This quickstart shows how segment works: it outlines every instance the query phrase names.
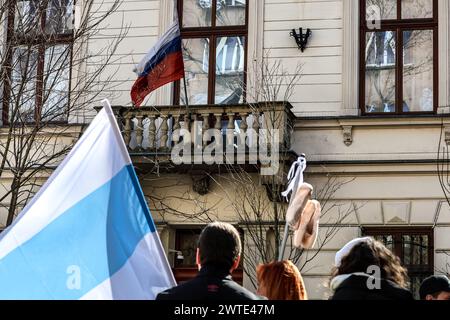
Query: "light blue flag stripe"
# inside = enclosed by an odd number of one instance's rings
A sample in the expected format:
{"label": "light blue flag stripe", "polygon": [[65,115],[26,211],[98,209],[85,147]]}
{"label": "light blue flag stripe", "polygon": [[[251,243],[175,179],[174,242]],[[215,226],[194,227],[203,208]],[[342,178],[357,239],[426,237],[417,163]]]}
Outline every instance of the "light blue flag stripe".
{"label": "light blue flag stripe", "polygon": [[[78,299],[110,277],[123,267],[145,235],[156,230],[132,166],[128,164],[114,178],[79,202],[48,225],[32,238],[11,252],[0,261],[0,299],[49,299],[57,297],[59,299]],[[70,267],[80,268],[80,289],[71,290],[67,285],[70,274],[67,273]]]}

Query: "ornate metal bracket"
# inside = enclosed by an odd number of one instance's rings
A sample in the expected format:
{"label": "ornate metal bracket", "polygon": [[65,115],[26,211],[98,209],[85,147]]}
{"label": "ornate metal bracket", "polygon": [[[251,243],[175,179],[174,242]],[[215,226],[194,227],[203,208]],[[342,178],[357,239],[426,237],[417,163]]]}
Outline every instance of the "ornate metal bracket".
{"label": "ornate metal bracket", "polygon": [[303,53],[306,48],[306,46],[308,42],[308,40],[312,34],[311,28],[310,30],[309,27],[306,31],[306,33],[303,33],[303,28],[299,28],[299,33],[294,29],[293,28],[290,34],[290,35],[295,38],[298,47]]}

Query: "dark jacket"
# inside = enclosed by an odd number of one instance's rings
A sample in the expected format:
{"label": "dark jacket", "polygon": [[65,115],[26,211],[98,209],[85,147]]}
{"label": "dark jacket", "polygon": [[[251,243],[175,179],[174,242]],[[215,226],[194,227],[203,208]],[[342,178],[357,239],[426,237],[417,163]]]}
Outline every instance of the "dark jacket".
{"label": "dark jacket", "polygon": [[262,300],[263,298],[256,295],[234,282],[229,272],[212,266],[204,266],[195,278],[174,288],[164,291],[157,296],[156,300],[178,300],[176,301],[186,300],[190,301],[197,300],[201,300],[205,301],[212,300]]}
{"label": "dark jacket", "polygon": [[[369,278],[368,276],[360,275],[351,275],[341,282],[335,289],[334,295],[332,296],[331,300],[413,300],[413,297],[410,291],[399,286],[390,280],[381,279],[380,285],[380,289],[369,289],[367,282]],[[332,285],[333,287],[333,280]]]}

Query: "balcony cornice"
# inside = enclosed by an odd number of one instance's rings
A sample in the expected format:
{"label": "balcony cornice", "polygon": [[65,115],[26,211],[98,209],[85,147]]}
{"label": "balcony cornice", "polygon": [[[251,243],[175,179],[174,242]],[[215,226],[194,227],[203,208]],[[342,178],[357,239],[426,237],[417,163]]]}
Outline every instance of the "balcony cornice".
{"label": "balcony cornice", "polygon": [[450,125],[450,114],[441,114],[439,115],[411,115],[367,116],[347,116],[325,117],[296,117],[295,122],[294,129],[298,130],[313,129],[338,129],[346,126],[357,127],[385,128],[402,127],[406,126],[411,127],[438,127],[442,125]]}
{"label": "balcony cornice", "polygon": [[[189,113],[194,114],[221,113],[219,114],[242,113],[252,111],[256,112],[279,111],[285,111],[290,119],[295,119],[296,117],[292,111],[293,107],[290,102],[276,101],[269,102],[263,102],[239,104],[227,105],[214,104],[210,105],[198,105],[190,106],[188,110],[186,106],[180,105],[145,106],[142,106],[138,108],[128,107],[117,105],[111,107],[117,115],[131,112],[136,115],[144,114],[147,115],[154,115],[156,116],[161,114],[182,115]],[[96,111],[100,111],[103,107],[95,107]]]}

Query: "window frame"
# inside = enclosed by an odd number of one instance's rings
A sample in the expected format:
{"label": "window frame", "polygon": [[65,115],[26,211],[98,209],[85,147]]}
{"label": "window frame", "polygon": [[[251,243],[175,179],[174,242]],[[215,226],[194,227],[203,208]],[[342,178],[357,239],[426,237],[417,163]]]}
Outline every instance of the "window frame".
{"label": "window frame", "polygon": [[[244,45],[244,60],[243,83],[244,87],[243,94],[243,103],[246,103],[247,70],[248,56],[249,12],[249,0],[246,1],[245,16],[245,24],[232,26],[216,26],[216,16],[217,0],[211,0],[212,5],[211,12],[211,26],[201,27],[183,27],[183,8],[184,0],[177,0],[176,6],[177,6],[180,29],[181,37],[182,40],[189,39],[198,39],[207,38],[210,40],[209,47],[208,80],[207,105],[216,105],[215,99],[216,83],[216,49],[217,38],[224,37],[237,37],[241,36],[245,38]],[[173,97],[173,105],[181,105],[181,81],[180,80],[174,83]]]}
{"label": "window frame", "polygon": [[[180,228],[175,230],[175,251],[183,252],[181,247],[182,245],[183,240],[185,236],[199,237],[202,230],[201,228]],[[183,262],[178,261],[180,260],[175,259],[174,262],[174,267],[180,269],[194,269],[197,267],[195,263],[192,265],[188,265]]]}
{"label": "window frame", "polygon": [[[190,266],[179,262],[175,257],[172,270],[177,283],[181,283],[193,279],[197,275],[199,270],[197,265]],[[174,229],[174,233],[175,251],[182,252],[181,247],[182,236],[186,234],[200,236],[202,230],[205,225],[201,225],[197,226],[178,226]],[[245,235],[244,230],[239,227],[235,225],[239,233],[241,238],[241,242],[242,250],[240,262],[238,268],[233,271],[232,277],[237,283],[242,285],[243,281],[244,267],[244,245]]]}
{"label": "window frame", "polygon": [[[396,19],[388,19],[380,21],[381,25],[380,29],[369,29],[367,25],[366,16],[366,0],[360,0],[360,33],[359,48],[360,52],[359,75],[360,79],[359,94],[359,108],[363,116],[391,116],[400,115],[404,116],[413,115],[436,115],[439,105],[439,28],[438,5],[438,0],[433,0],[433,18],[402,19],[402,0],[397,0],[397,15]],[[433,111],[419,111],[403,112],[403,106],[404,95],[403,86],[403,31],[415,31],[418,30],[433,30]],[[395,112],[366,112],[366,61],[365,57],[366,41],[366,34],[372,32],[384,32],[393,30],[396,37],[395,85],[396,86],[395,101]]]}
{"label": "window frame", "polygon": [[[11,95],[12,69],[13,57],[15,48],[24,47],[28,49],[35,47],[38,53],[38,64],[36,68],[35,97],[34,117],[33,121],[26,121],[27,124],[32,125],[41,122],[41,113],[43,106],[43,99],[45,59],[46,50],[50,47],[61,45],[67,45],[70,52],[68,56],[70,60],[68,67],[69,68],[67,102],[67,107],[70,106],[70,102],[72,83],[72,66],[73,60],[74,30],[66,33],[52,34],[39,33],[31,40],[26,37],[20,37],[19,33],[16,34],[15,25],[17,3],[25,0],[14,0],[9,3],[7,18],[6,42],[7,46],[7,51],[5,59],[6,63],[3,67],[2,76],[4,77],[2,112],[1,116],[3,124],[8,126],[9,122],[9,107]],[[48,0],[46,9],[38,8],[43,10],[39,24],[40,31],[45,30],[48,7],[51,0]],[[66,120],[49,121],[49,123],[57,125],[60,124],[68,124],[69,110],[66,111]],[[73,0],[73,6],[75,7],[77,0]]]}
{"label": "window frame", "polygon": [[[399,257],[402,262],[402,264],[408,271],[408,277],[433,275],[435,270],[434,243],[434,229],[431,227],[364,227],[362,230],[362,235],[371,237],[387,235],[392,235],[393,239],[393,246],[394,248],[393,253]],[[423,264],[419,265],[406,265],[404,262],[404,251],[402,237],[405,236],[413,236],[422,235],[428,236],[428,240],[429,242],[427,256],[428,254],[428,265]]]}

